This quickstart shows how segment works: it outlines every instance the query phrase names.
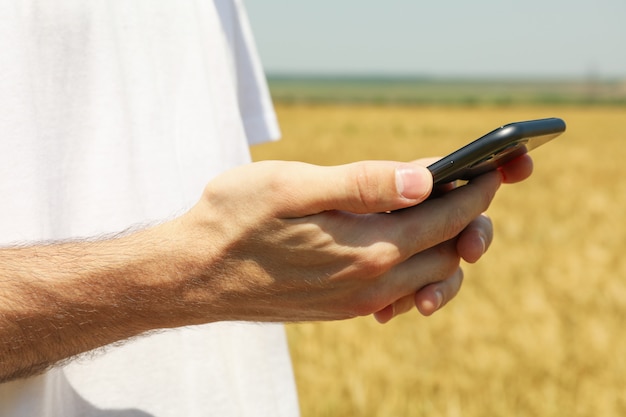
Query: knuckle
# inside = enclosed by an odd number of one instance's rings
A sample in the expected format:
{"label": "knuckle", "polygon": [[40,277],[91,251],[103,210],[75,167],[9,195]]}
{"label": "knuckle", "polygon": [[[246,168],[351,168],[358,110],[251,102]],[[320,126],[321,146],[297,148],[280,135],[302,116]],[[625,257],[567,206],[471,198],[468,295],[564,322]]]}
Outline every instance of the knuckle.
{"label": "knuckle", "polygon": [[373,248],[364,252],[363,255],[354,261],[355,273],[361,281],[360,288],[354,295],[352,302],[352,313],[358,316],[363,316],[371,314],[385,307],[389,301],[385,299],[385,295],[384,282],[388,272],[397,264],[399,259],[397,249],[391,245],[376,244]]}
{"label": "knuckle", "polygon": [[480,212],[486,211],[487,209],[491,204],[495,195],[494,193],[487,190],[484,190],[480,195]]}
{"label": "knuckle", "polygon": [[358,296],[356,301],[353,307],[353,314],[356,316],[366,316],[374,313],[380,310],[386,306],[378,292],[373,290],[374,287],[372,287],[367,290],[365,290]]}
{"label": "knuckle", "polygon": [[469,223],[468,217],[465,210],[460,207],[450,211],[448,215],[446,216],[443,224],[441,228],[441,241],[445,241],[453,238],[457,236]]}
{"label": "knuckle", "polygon": [[358,267],[363,275],[371,279],[375,279],[381,276],[387,272],[398,262],[399,256],[398,248],[386,243],[380,242],[375,244],[357,261]]}
{"label": "knuckle", "polygon": [[457,267],[450,277],[443,281],[441,286],[440,286],[444,300],[443,304],[445,304],[456,296],[459,292],[463,283],[464,277],[464,273],[461,267]]}
{"label": "knuckle", "polygon": [[443,274],[446,280],[447,279],[454,276],[460,268],[461,263],[460,262],[460,258],[457,256],[453,256],[455,257],[450,257],[448,264],[447,262],[447,267]]}
{"label": "knuckle", "polygon": [[[453,238],[460,234],[473,220],[480,217],[482,213],[488,209],[495,195],[493,190],[484,188],[480,188],[473,190],[469,198],[461,204],[455,205],[449,205],[443,218],[443,222],[440,226],[440,237],[444,240],[448,240]],[[487,217],[487,225],[491,227],[490,221]]]}
{"label": "knuckle", "polygon": [[380,180],[374,175],[373,175],[365,164],[356,164],[354,167],[354,196],[366,210],[375,209],[380,200]]}
{"label": "knuckle", "polygon": [[287,176],[281,175],[280,163],[275,161],[263,161],[258,164],[263,166],[266,171],[263,178],[264,182],[264,191],[270,193],[274,195],[281,195],[290,187],[285,183],[288,178]]}
{"label": "knuckle", "polygon": [[357,304],[356,304],[353,310],[354,317],[361,317],[369,315],[375,312],[377,310],[373,307],[373,303],[368,303],[362,302]]}
{"label": "knuckle", "polygon": [[461,259],[454,247],[453,243],[451,241],[449,244],[443,245],[437,248],[437,252],[435,256],[437,256],[438,260],[436,271],[436,276],[435,280],[444,280],[453,276],[459,268],[460,266]]}

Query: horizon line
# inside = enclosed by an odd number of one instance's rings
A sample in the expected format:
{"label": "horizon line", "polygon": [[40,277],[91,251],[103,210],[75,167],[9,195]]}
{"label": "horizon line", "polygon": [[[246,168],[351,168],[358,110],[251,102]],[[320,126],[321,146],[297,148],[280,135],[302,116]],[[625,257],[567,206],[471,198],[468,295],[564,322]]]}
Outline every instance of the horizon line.
{"label": "horizon line", "polygon": [[379,72],[350,72],[344,71],[328,72],[273,71],[268,69],[265,74],[268,80],[286,80],[290,79],[299,80],[397,80],[444,81],[510,82],[522,82],[526,81],[541,82],[626,82],[626,73],[622,76],[602,76],[598,74],[589,74],[585,76],[578,75],[532,74],[454,74],[435,75],[426,73],[401,73]]}

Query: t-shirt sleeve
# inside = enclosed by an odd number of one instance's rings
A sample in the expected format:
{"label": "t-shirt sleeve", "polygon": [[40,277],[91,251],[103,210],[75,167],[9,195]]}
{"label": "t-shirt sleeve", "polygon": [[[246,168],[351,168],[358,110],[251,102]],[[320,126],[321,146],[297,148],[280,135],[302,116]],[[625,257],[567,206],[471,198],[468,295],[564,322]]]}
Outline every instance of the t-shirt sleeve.
{"label": "t-shirt sleeve", "polygon": [[245,9],[241,1],[235,1],[236,14],[238,26],[232,38],[235,70],[237,78],[238,101],[247,139],[250,145],[279,139],[281,135],[276,115],[265,76]]}

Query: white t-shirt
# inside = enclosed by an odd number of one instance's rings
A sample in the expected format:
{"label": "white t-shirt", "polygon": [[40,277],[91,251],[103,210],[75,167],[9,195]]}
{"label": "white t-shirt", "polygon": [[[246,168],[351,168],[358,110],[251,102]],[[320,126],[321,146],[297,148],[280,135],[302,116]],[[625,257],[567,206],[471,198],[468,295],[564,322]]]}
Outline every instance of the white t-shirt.
{"label": "white t-shirt", "polygon": [[[0,244],[8,244],[99,235],[121,231],[133,225],[170,218],[183,212],[197,201],[206,183],[218,173],[249,161],[248,144],[278,138],[278,128],[243,8],[238,0],[54,0],[0,0],[0,196]],[[165,331],[143,337],[80,358],[37,377],[0,384],[0,417],[64,416],[170,417],[211,416],[291,416],[299,414],[284,328],[280,325],[245,323],[220,323]]]}

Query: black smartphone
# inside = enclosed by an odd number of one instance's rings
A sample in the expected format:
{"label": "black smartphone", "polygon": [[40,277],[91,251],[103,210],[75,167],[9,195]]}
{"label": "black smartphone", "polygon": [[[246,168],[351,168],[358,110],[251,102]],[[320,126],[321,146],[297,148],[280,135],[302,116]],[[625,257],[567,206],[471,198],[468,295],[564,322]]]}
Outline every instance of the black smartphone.
{"label": "black smartphone", "polygon": [[519,156],[555,138],[565,131],[566,124],[561,118],[548,118],[512,123],[502,126],[485,135],[432,164],[428,168],[432,173],[435,186],[461,180],[466,181],[481,174],[497,168]]}

